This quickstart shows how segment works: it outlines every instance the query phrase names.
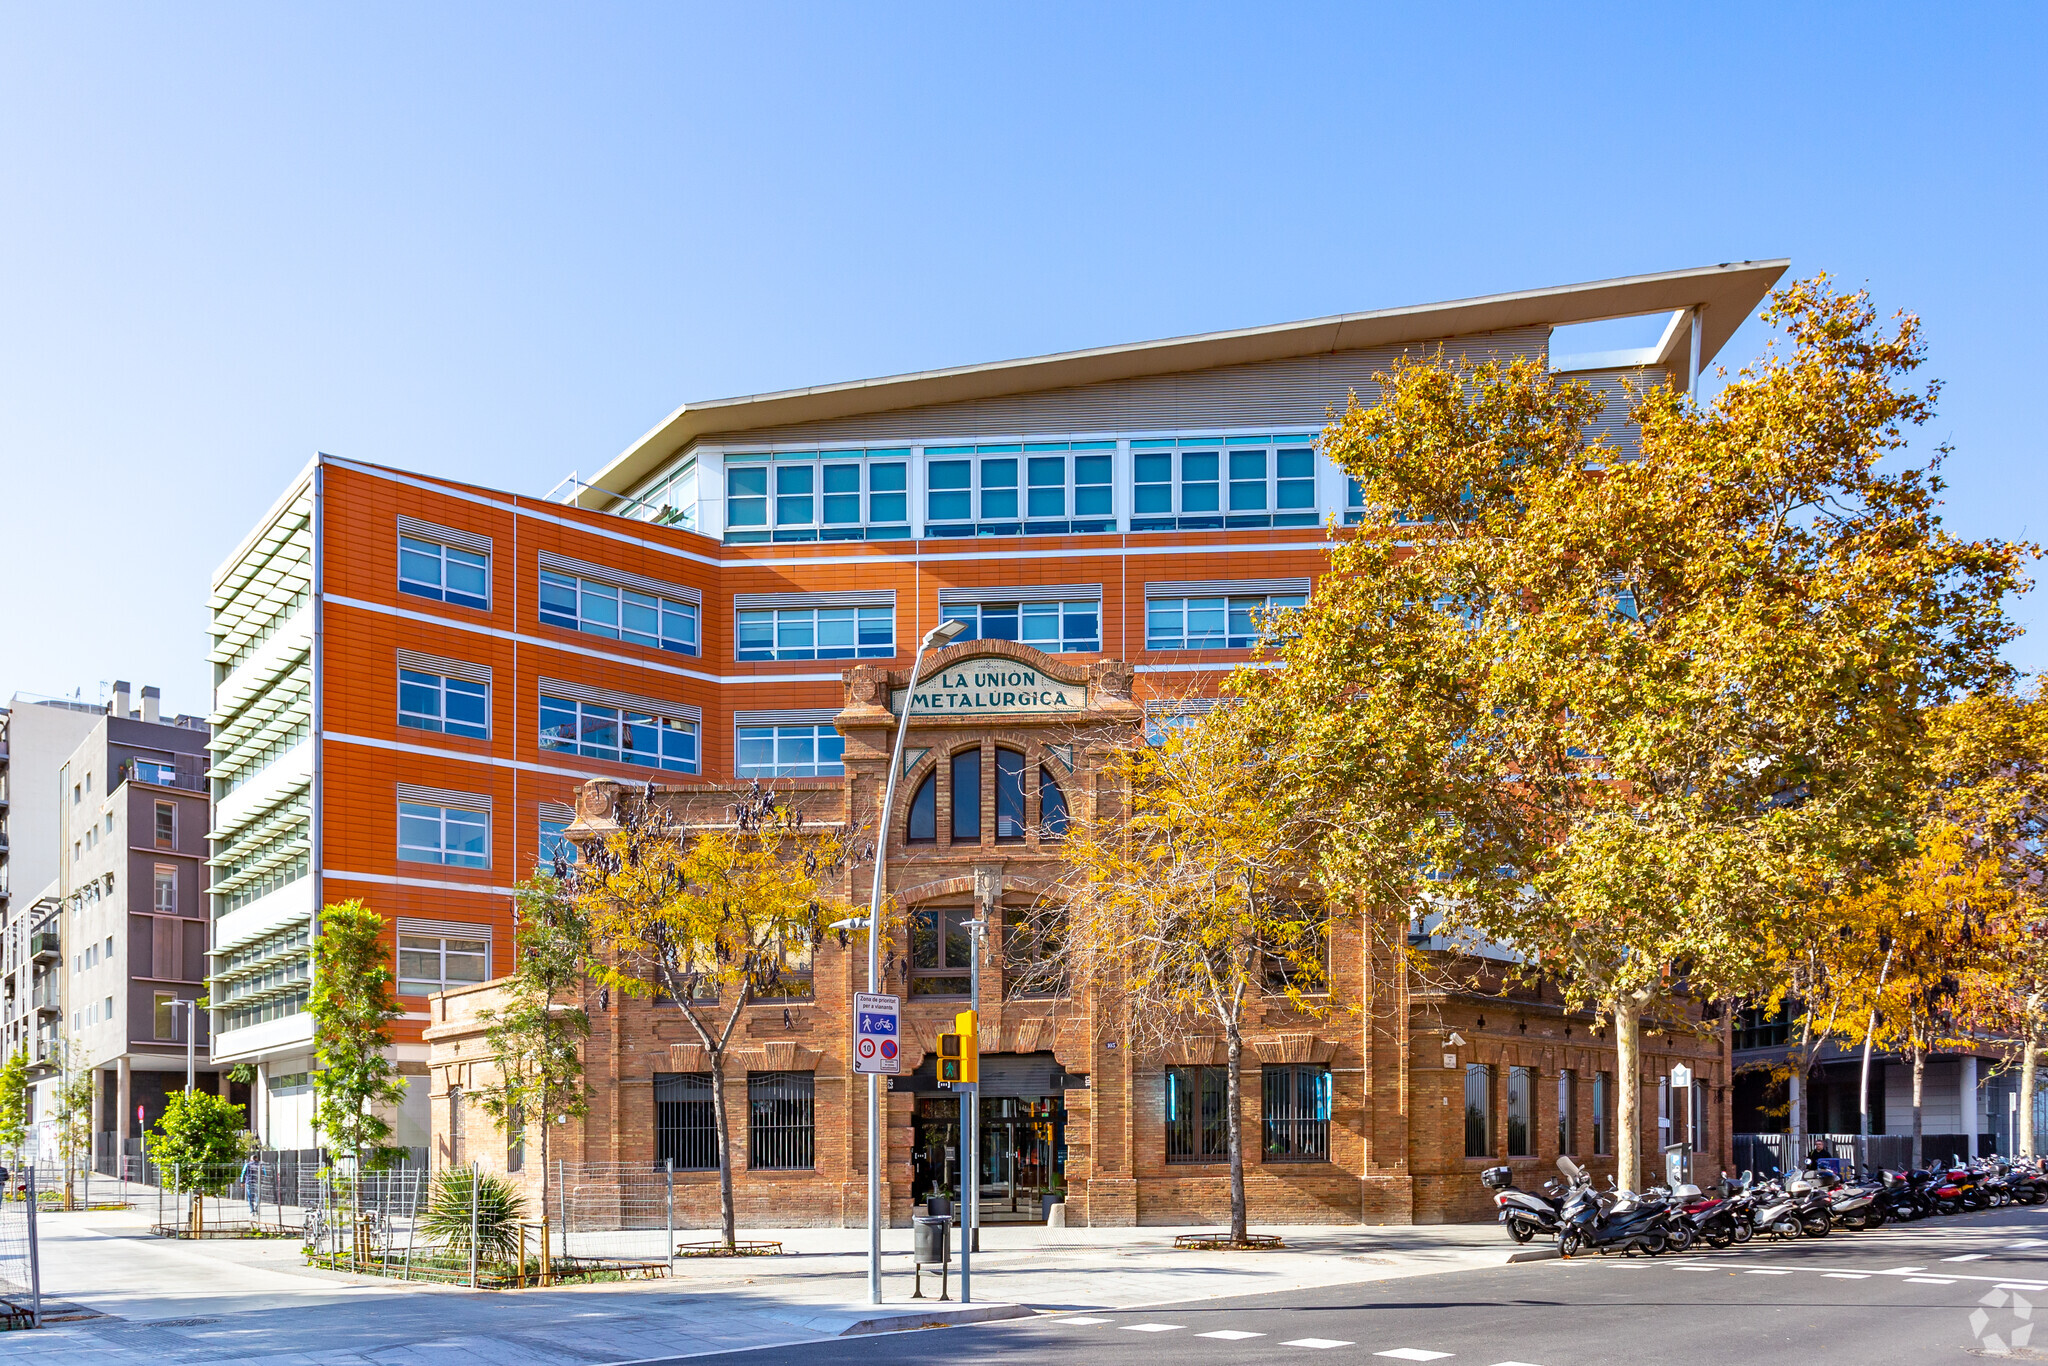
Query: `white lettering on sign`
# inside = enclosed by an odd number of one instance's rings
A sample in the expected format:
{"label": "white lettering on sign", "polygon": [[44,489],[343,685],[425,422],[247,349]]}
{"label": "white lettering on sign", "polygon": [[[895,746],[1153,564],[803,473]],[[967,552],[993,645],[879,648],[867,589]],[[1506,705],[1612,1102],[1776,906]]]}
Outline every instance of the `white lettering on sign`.
{"label": "white lettering on sign", "polygon": [[[1053,680],[1035,668],[1002,658],[969,659],[940,671],[911,692],[912,715],[924,716],[1062,712],[1082,711],[1086,701],[1086,686]],[[891,711],[901,714],[903,690],[896,690],[891,697]]]}

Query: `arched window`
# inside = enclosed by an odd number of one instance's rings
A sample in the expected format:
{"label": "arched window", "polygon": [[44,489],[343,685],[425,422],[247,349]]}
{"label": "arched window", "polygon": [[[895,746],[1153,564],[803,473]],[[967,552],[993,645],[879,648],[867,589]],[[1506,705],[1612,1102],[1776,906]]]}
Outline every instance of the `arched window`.
{"label": "arched window", "polygon": [[1050,766],[1041,764],[1039,771],[1040,837],[1042,841],[1055,841],[1063,839],[1069,818],[1066,800]]}
{"label": "arched window", "polygon": [[998,747],[996,751],[995,795],[996,837],[998,843],[1023,842],[1026,831],[1024,778],[1025,770],[1025,755],[1016,751]]}
{"label": "arched window", "polygon": [[925,844],[936,843],[936,787],[937,771],[927,775],[914,794],[909,805],[906,837],[908,843]]}
{"label": "arched window", "polygon": [[979,843],[981,836],[981,752],[976,748],[956,753],[951,759],[951,838],[954,843]]}

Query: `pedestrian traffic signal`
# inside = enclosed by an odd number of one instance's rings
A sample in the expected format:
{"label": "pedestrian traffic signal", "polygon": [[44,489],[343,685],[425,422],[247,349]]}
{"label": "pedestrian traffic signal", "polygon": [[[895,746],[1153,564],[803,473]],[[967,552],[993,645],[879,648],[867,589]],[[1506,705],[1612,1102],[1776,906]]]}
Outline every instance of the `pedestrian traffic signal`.
{"label": "pedestrian traffic signal", "polygon": [[938,1036],[939,1054],[937,1062],[938,1080],[944,1085],[978,1083],[978,1045],[976,1012],[969,1010],[956,1015],[955,1031],[942,1033]]}

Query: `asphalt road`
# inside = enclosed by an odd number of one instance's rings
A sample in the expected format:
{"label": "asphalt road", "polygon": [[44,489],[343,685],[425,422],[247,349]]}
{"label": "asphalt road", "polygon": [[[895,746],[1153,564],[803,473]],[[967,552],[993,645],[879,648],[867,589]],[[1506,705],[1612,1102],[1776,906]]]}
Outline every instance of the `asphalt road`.
{"label": "asphalt road", "polygon": [[1990,1356],[2048,1361],[2048,1326],[2037,1349],[2027,1344],[2036,1317],[2048,1318],[2048,1209],[2007,1209],[1878,1230],[1675,1257],[1594,1257],[1140,1310],[1056,1313],[1030,1319],[728,1354],[725,1360],[815,1366],[1001,1361],[1023,1363],[1174,1363],[1178,1366],[1236,1366],[1240,1363],[1442,1361],[1455,1366],[1634,1366],[1649,1362],[1715,1366],[1770,1361],[1812,1366],[1981,1361]]}

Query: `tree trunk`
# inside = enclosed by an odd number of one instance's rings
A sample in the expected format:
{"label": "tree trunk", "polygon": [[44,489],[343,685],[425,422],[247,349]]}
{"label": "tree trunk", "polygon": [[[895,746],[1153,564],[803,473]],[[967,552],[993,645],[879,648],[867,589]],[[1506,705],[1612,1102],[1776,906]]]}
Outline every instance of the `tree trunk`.
{"label": "tree trunk", "polygon": [[1808,1063],[1811,1053],[1811,1018],[1802,1014],[1802,1043],[1789,1061],[1788,1086],[1788,1125],[1785,1167],[1796,1170],[1792,1165],[1802,1151],[1805,1126],[1806,1088],[1810,1074]]}
{"label": "tree trunk", "polygon": [[708,1050],[711,1073],[715,1123],[717,1128],[722,1235],[725,1247],[730,1250],[736,1246],[736,1219],[733,1188],[731,1142],[725,1091],[725,1060],[723,1048]]}
{"label": "tree trunk", "polygon": [[1922,1101],[1924,1066],[1924,1053],[1916,1044],[1912,1050],[1912,1130],[1911,1165],[1917,1169],[1923,1165],[1923,1118]]}
{"label": "tree trunk", "polygon": [[1639,1133],[1640,1073],[1639,1044],[1641,1003],[1625,994],[1617,998],[1614,1008],[1616,1059],[1616,1134],[1617,1184],[1623,1189],[1633,1191],[1639,1189],[1641,1174],[1639,1160]]}
{"label": "tree trunk", "polygon": [[1230,1237],[1233,1243],[1241,1243],[1246,1239],[1247,1223],[1243,1147],[1241,1138],[1242,1118],[1240,1109],[1242,1040],[1240,1032],[1234,1023],[1227,1029],[1227,1080],[1228,1146],[1230,1175],[1231,1223]]}
{"label": "tree trunk", "polygon": [[540,1138],[540,1217],[542,1240],[540,1263],[542,1270],[542,1284],[548,1283],[546,1274],[551,1262],[552,1230],[549,1215],[550,1204],[549,1155],[550,1151],[548,1125],[545,1105],[538,1125]]}

